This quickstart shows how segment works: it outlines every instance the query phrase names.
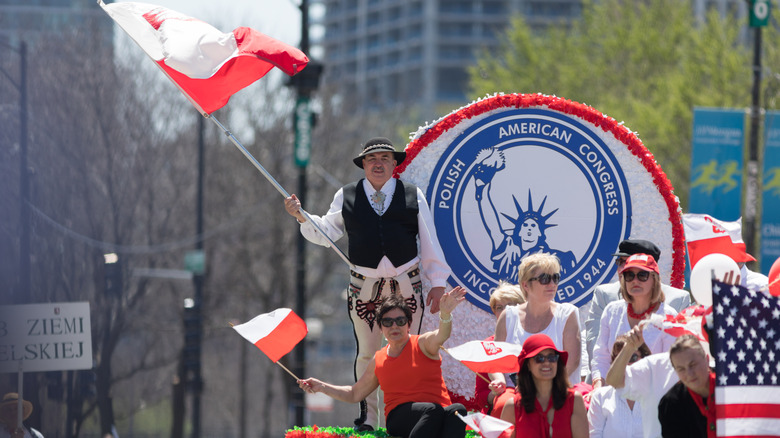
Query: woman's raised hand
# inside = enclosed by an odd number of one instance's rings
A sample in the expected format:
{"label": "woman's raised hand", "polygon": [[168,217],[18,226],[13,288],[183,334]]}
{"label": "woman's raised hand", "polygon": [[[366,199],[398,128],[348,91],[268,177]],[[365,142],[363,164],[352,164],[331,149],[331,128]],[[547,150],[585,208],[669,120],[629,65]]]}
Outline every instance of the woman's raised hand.
{"label": "woman's raised hand", "polygon": [[465,300],[466,293],[466,289],[460,286],[456,286],[456,287],[442,295],[439,306],[440,308],[440,313],[450,314],[457,306],[461,302]]}

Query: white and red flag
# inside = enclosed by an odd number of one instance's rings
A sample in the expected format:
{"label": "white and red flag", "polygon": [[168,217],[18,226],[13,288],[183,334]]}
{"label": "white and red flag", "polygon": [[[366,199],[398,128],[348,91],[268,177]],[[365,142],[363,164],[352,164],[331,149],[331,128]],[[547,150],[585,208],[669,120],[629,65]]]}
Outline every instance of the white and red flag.
{"label": "white and red flag", "polygon": [[247,322],[233,327],[240,335],[256,346],[268,356],[273,362],[277,362],[280,358],[291,351],[309,332],[304,321],[289,308],[281,308],[269,313],[259,315]]}
{"label": "white and red flag", "polygon": [[691,306],[683,310],[675,316],[667,315],[665,317],[655,314],[650,318],[649,322],[670,335],[676,337],[688,334],[696,335],[702,341],[708,341],[702,327],[704,318],[708,315],[712,313],[712,307],[708,307],[698,305]]}
{"label": "white and red flag", "polygon": [[262,77],[276,66],[290,76],[302,70],[310,60],[300,50],[247,27],[239,27],[229,33],[224,33],[204,22],[162,7],[145,3],[125,2],[105,4],[100,0],[99,4],[106,12],[157,64],[180,89],[201,113],[209,114],[224,106],[232,95]]}
{"label": "white and red flag", "polygon": [[494,372],[511,373],[518,372],[518,356],[522,350],[522,346],[515,344],[505,342],[487,341],[470,341],[456,347],[450,348],[446,350],[451,356],[465,365],[470,369],[478,373],[489,373]]}
{"label": "white and red flag", "polygon": [[715,253],[725,254],[738,263],[743,262],[756,261],[753,257],[746,252],[746,247],[741,235],[741,218],[734,222],[720,220],[705,214],[683,214],[683,221],[684,228],[691,266],[695,266],[699,259],[707,255]]}
{"label": "white and red flag", "polygon": [[465,416],[462,416],[456,413],[456,415],[470,427],[479,433],[483,438],[509,438],[514,430],[514,425],[508,422],[498,418],[486,415],[482,413],[472,413]]}

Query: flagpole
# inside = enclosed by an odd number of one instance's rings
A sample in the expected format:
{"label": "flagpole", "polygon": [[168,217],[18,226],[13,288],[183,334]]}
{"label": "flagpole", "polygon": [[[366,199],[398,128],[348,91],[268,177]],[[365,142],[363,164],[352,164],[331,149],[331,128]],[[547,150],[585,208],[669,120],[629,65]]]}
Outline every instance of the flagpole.
{"label": "flagpole", "polygon": [[454,357],[445,347],[441,346],[440,345],[440,349],[444,351],[454,359],[463,365],[467,367],[466,368],[475,373],[478,377],[482,379],[489,384],[492,382],[480,373],[478,373],[473,370],[472,370],[466,366],[463,362]]}
{"label": "flagpole", "polygon": [[[238,140],[232,133],[228,130],[212,115],[203,113],[204,117],[211,119],[228,137],[230,140],[242,153],[265,177],[285,199],[291,196],[244,146]],[[302,207],[300,211],[304,216],[329,243],[329,245],[350,268],[354,270],[356,266],[351,263],[347,256],[319,226],[316,222],[313,221],[310,216]]]}
{"label": "flagpole", "polygon": [[278,365],[288,373],[294,378],[297,380],[295,381],[302,380],[296,376],[296,375],[283,365],[279,362],[276,362],[277,366]]}

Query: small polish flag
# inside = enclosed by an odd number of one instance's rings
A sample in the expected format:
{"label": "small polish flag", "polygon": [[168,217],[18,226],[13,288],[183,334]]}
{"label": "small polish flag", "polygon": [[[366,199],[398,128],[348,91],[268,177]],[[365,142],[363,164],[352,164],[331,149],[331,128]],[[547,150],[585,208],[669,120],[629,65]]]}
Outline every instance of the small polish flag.
{"label": "small polish flag", "polygon": [[451,356],[465,365],[470,369],[478,373],[490,373],[494,372],[511,373],[518,372],[519,368],[518,363],[518,356],[522,350],[522,346],[515,344],[505,342],[487,341],[470,341],[456,347],[450,348],[446,350]]}
{"label": "small polish flag", "polygon": [[753,257],[746,252],[746,246],[742,238],[741,225],[741,218],[732,222],[720,220],[705,214],[683,214],[683,221],[684,228],[691,266],[695,266],[702,257],[714,253],[720,253],[729,256],[737,263],[755,261]]}
{"label": "small polish flag", "polygon": [[256,346],[262,351],[275,363],[283,356],[288,353],[309,333],[305,322],[289,308],[281,308],[269,313],[259,315],[247,322],[233,327],[240,335]]}
{"label": "small polish flag", "polygon": [[99,0],[100,6],[157,64],[202,114],[209,114],[224,106],[232,95],[259,79],[275,67],[292,76],[303,69],[309,61],[308,57],[298,49],[276,40],[248,27],[238,27],[230,33],[224,33],[204,22],[162,7],[145,3],[125,2],[106,4]]}
{"label": "small polish flag", "polygon": [[456,415],[470,427],[479,433],[483,438],[509,438],[514,430],[514,425],[508,422],[498,418],[486,415],[482,413],[473,413],[469,414],[464,417],[456,413]]}

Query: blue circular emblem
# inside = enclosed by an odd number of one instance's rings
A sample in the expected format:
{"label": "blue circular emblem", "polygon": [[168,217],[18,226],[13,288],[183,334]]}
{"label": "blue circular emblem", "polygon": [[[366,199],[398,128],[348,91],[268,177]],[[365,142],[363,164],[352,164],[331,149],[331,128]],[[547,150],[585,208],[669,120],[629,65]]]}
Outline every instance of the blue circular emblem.
{"label": "blue circular emblem", "polygon": [[631,230],[631,200],[624,174],[613,153],[592,128],[574,117],[544,109],[512,109],[481,119],[458,136],[441,156],[429,181],[427,195],[441,246],[453,273],[450,284],[459,284],[469,290],[469,301],[489,312],[489,295],[500,279],[517,283],[517,268],[525,256],[539,252],[552,253],[560,259],[562,270],[555,301],[585,304],[595,286],[609,281],[617,271],[612,256],[621,240],[628,238]]}

